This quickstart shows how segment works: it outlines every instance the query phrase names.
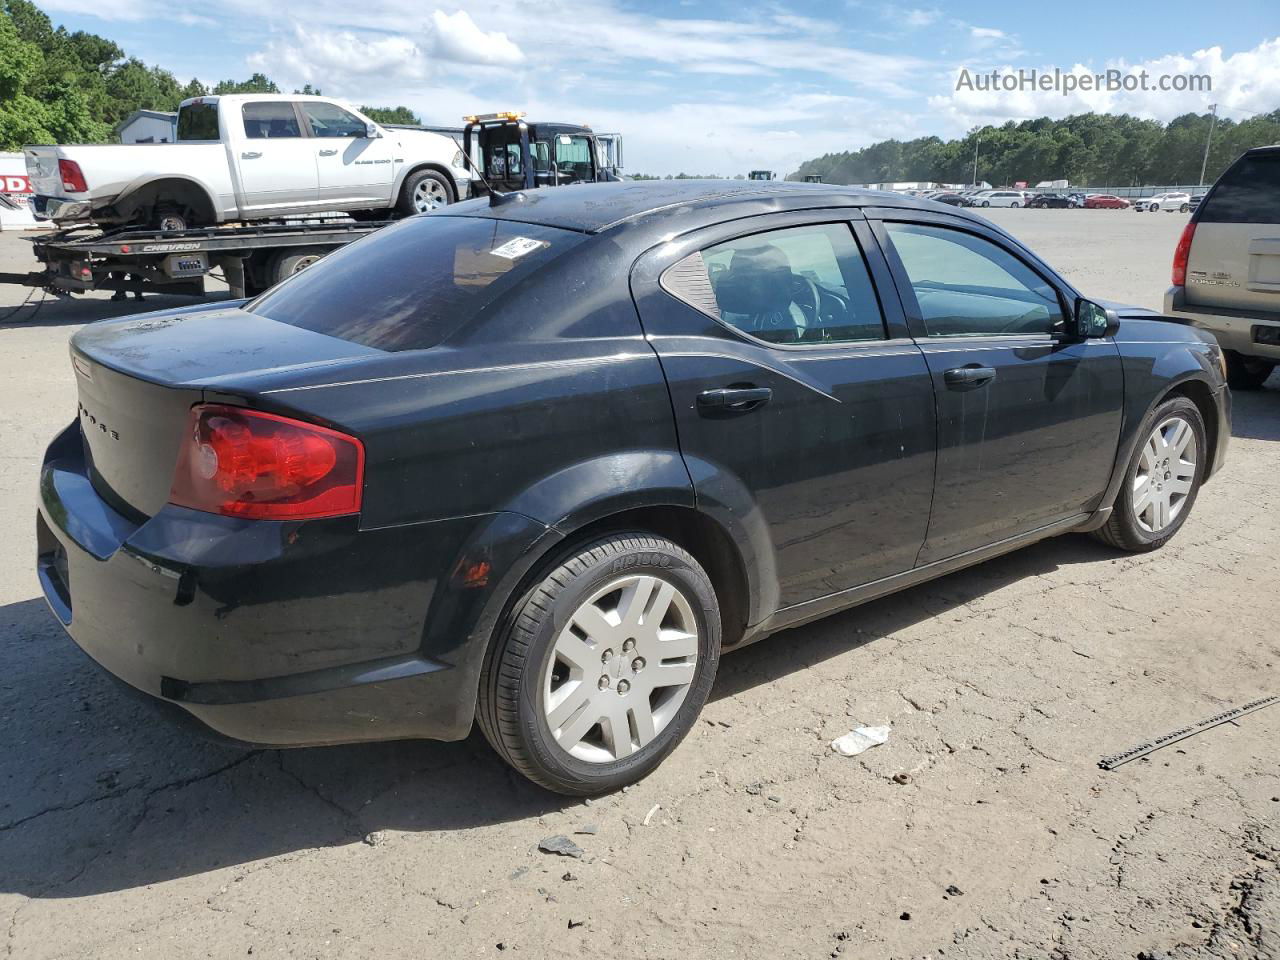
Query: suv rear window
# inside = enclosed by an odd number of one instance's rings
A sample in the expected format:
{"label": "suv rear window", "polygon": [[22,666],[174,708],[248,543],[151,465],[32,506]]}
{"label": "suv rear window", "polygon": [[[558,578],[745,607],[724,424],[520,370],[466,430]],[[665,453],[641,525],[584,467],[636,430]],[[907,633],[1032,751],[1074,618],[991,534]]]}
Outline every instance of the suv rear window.
{"label": "suv rear window", "polygon": [[1200,222],[1280,224],[1280,152],[1245,155],[1229,168],[1218,181],[1202,206],[1198,218]]}
{"label": "suv rear window", "polygon": [[533,272],[585,240],[584,234],[537,225],[481,218],[436,214],[411,218],[344,247],[245,306],[247,310],[296,327],[388,351],[430,348],[444,341]]}

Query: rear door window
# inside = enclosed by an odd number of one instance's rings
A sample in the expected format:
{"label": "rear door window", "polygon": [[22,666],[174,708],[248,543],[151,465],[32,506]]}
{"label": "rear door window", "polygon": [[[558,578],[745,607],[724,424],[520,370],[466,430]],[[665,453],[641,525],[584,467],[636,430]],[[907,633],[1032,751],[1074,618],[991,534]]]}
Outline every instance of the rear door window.
{"label": "rear door window", "polygon": [[177,122],[176,137],[177,141],[215,141],[220,140],[217,103],[191,103],[180,108]]}
{"label": "rear door window", "polygon": [[409,219],[339,249],[308,269],[297,274],[246,306],[247,310],[293,326],[387,351],[430,348],[440,343],[474,319],[499,297],[537,270],[585,240],[585,234],[518,222],[434,214]]}
{"label": "rear door window", "polygon": [[1200,222],[1280,224],[1280,152],[1245,155],[1224,173],[1203,204],[1198,218]]}
{"label": "rear door window", "polygon": [[880,307],[862,254],[847,222],[794,227],[755,234],[717,244],[685,258],[666,272],[661,283],[668,292],[747,335],[770,344],[816,344],[884,339],[885,333]]}
{"label": "rear door window", "polygon": [[302,134],[293,104],[286,101],[262,101],[245,103],[242,109],[245,136],[251,139],[299,138]]}

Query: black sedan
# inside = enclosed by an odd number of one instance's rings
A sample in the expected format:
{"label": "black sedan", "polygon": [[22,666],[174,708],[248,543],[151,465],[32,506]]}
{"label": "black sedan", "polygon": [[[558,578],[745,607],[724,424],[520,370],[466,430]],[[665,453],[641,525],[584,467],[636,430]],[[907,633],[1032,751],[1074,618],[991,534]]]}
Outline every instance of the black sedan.
{"label": "black sedan", "polygon": [[1038,194],[1030,199],[1026,204],[1027,208],[1051,208],[1060,209],[1075,208],[1077,204],[1070,197],[1052,194]]}
{"label": "black sedan", "polygon": [[466,202],[388,227],[344,248],[250,302],[219,303],[90,324],[71,340],[78,399],[75,421],[50,444],[40,477],[37,570],[50,606],[80,648],[126,683],[239,741],[288,746],[396,738],[462,739],[477,720],[495,749],[518,770],[552,790],[587,795],[632,782],[654,768],[696,722],[724,651],[1056,534],[1088,530],[1119,550],[1160,548],[1187,521],[1201,484],[1222,465],[1230,429],[1220,352],[1211,338],[1145,311],[1093,302],[988,220],[936,203],[815,184],[666,182],[589,185]]}
{"label": "black sedan", "polygon": [[967,198],[960,194],[956,193],[939,193],[928,198],[933,201],[951,206],[970,206],[972,205]]}

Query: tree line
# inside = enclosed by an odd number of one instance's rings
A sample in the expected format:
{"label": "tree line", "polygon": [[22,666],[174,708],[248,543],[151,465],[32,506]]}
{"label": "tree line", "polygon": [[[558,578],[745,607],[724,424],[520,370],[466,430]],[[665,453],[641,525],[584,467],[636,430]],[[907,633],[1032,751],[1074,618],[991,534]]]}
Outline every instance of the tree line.
{"label": "tree line", "polygon": [[[53,25],[49,17],[28,0],[0,0],[0,151],[13,151],[28,143],[98,143],[114,141],[116,127],[136,110],[175,111],[182,100],[198,96],[240,93],[280,93],[279,87],[265,74],[255,73],[245,80],[226,79],[208,85],[195,77],[183,84],[172,72],[128,56],[117,43],[87,31],[71,31]],[[408,107],[360,107],[373,120],[385,123],[416,123],[420,121]],[[294,93],[320,94],[309,85]]]}
{"label": "tree line", "polygon": [[[1125,115],[1087,113],[1054,120],[1046,117],[972,129],[964,138],[947,140],[927,136],[909,141],[885,140],[858,150],[828,154],[805,162],[788,179],[803,179],[806,174],[819,174],[825,182],[846,184],[923,181],[974,184],[975,148],[977,156],[976,181],[1000,185],[1062,179],[1081,185],[1115,186],[1198,183],[1211,114],[1185,113],[1166,124]],[[1280,142],[1280,109],[1237,122],[1223,117],[1216,120],[1204,182],[1212,183],[1236,157],[1251,147]]]}

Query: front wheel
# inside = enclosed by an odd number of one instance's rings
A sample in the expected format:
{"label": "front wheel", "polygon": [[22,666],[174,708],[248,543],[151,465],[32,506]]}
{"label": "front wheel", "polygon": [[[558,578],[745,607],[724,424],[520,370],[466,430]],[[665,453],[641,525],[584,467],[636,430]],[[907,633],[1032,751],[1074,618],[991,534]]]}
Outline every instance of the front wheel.
{"label": "front wheel", "polygon": [[534,782],[561,794],[584,796],[615,790],[645,777],[674,749],[694,724],[713,683],[719,659],[721,626],[718,602],[709,578],[695,559],[676,544],[640,531],[608,536],[576,549],[519,600],[505,630],[494,640],[481,681],[477,715],[486,738],[505,761]]}
{"label": "front wheel", "polygon": [[1190,211],[1190,205],[1184,203],[1179,207],[1179,212],[1186,213]]}
{"label": "front wheel", "polygon": [[1227,381],[1230,389],[1247,391],[1260,389],[1270,376],[1276,364],[1270,361],[1252,357],[1247,357],[1235,351],[1224,351],[1227,369]]}
{"label": "front wheel", "polygon": [[446,176],[433,170],[420,170],[410,174],[402,186],[396,206],[397,212],[405,216],[430,212],[453,203],[453,190]]}
{"label": "front wheel", "polygon": [[987,208],[990,206],[990,202],[985,200],[981,203],[982,208]]}
{"label": "front wheel", "polygon": [[1184,397],[1174,397],[1159,405],[1145,421],[1140,436],[1145,438],[1133,455],[1108,522],[1094,535],[1113,547],[1134,552],[1147,552],[1160,548],[1173,537],[1189,516],[1202,481],[1208,452],[1204,423],[1196,404]]}

